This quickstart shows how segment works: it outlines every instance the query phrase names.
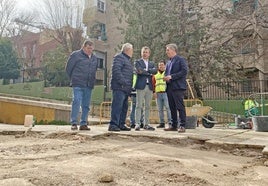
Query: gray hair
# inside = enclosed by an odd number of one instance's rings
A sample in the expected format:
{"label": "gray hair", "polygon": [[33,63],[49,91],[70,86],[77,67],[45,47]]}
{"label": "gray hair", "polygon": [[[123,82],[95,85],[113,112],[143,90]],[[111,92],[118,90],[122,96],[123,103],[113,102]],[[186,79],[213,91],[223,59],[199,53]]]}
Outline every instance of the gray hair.
{"label": "gray hair", "polygon": [[89,46],[93,46],[95,44],[90,40],[88,39],[84,41],[82,46],[84,47],[88,45]]}
{"label": "gray hair", "polygon": [[122,45],[122,47],[121,51],[124,52],[130,49],[133,49],[133,45],[129,43],[126,43]]}
{"label": "gray hair", "polygon": [[172,44],[167,44],[166,47],[167,48],[174,50],[177,54],[178,50],[178,48],[176,44],[174,43],[170,43]]}

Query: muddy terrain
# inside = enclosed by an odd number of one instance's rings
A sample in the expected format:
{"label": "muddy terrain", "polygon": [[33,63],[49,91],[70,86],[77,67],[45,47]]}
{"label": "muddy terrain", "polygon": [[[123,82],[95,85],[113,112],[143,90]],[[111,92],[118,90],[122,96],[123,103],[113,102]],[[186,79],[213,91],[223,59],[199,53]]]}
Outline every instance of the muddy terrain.
{"label": "muddy terrain", "polygon": [[7,133],[1,132],[0,137],[0,185],[11,186],[30,186],[34,185],[38,186],[57,185],[67,186],[100,185],[111,186],[115,185],[130,186],[140,186],[138,185],[153,186],[179,185],[190,186],[231,185],[238,186],[249,185],[268,186],[268,162],[267,157],[263,157],[260,149],[252,149],[248,148],[240,149],[230,146],[208,146],[201,141],[193,140],[183,140],[183,141],[150,137],[137,137],[115,134],[107,134],[96,137],[87,137],[83,136],[78,133],[67,133],[61,132],[46,134],[35,132],[30,132],[26,135],[22,132]]}

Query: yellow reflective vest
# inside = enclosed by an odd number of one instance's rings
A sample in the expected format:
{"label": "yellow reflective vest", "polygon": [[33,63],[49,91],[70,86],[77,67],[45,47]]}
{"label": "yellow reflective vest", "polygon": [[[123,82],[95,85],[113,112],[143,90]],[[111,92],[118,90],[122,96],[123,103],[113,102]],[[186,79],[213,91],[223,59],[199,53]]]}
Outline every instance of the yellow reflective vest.
{"label": "yellow reflective vest", "polygon": [[137,79],[137,74],[134,73],[133,75],[132,88],[135,88],[136,83]]}
{"label": "yellow reflective vest", "polygon": [[257,106],[256,102],[253,100],[249,99],[245,101],[244,105],[244,109],[247,110],[248,110],[252,108]]}
{"label": "yellow reflective vest", "polygon": [[165,75],[165,72],[160,73],[158,70],[157,74],[154,75],[156,83],[155,81],[155,90],[156,94],[158,92],[162,92],[166,90],[166,83],[163,79]]}

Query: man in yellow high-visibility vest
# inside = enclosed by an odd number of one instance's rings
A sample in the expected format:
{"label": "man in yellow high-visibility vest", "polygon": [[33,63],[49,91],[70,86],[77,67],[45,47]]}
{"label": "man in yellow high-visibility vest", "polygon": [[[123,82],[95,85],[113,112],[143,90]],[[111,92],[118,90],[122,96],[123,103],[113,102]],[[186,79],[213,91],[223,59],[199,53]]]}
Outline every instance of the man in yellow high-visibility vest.
{"label": "man in yellow high-visibility vest", "polygon": [[157,102],[158,110],[159,115],[160,123],[157,127],[158,128],[165,128],[164,110],[164,106],[167,114],[168,124],[171,125],[171,114],[168,102],[168,99],[166,91],[166,83],[163,79],[165,75],[166,65],[164,64],[166,64],[164,60],[161,60],[158,64],[158,70],[157,74],[154,75],[152,79],[153,84],[153,88],[154,96]]}

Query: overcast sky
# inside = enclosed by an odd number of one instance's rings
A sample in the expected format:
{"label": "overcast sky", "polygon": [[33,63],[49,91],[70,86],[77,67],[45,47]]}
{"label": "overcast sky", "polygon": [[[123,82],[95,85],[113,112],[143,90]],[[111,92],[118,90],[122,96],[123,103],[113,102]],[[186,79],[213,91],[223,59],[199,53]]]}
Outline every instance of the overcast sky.
{"label": "overcast sky", "polygon": [[24,11],[30,11],[32,8],[32,3],[35,1],[33,0],[17,0],[17,6],[19,10]]}

